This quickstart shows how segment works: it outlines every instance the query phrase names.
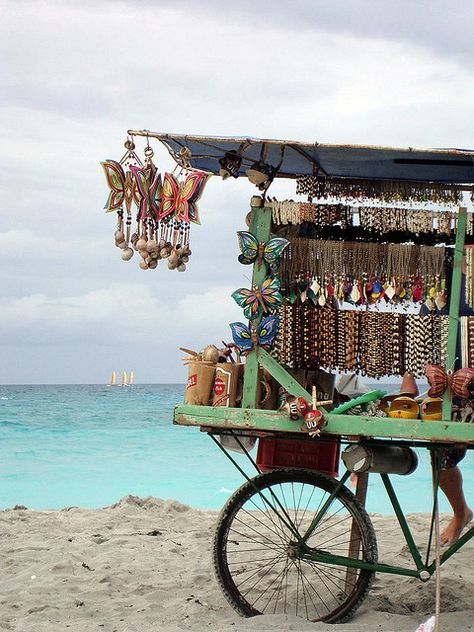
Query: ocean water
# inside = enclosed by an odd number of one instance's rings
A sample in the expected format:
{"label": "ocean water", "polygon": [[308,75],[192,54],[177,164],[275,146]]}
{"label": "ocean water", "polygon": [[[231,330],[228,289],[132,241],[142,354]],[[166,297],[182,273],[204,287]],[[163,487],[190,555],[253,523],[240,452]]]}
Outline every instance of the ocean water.
{"label": "ocean water", "polygon": [[[137,385],[129,388],[91,385],[0,386],[0,509],[20,504],[35,509],[54,509],[70,506],[93,508],[109,505],[127,494],[174,499],[198,508],[215,509],[222,507],[228,496],[245,480],[207,435],[196,429],[172,425],[173,406],[183,400],[184,385]],[[429,459],[426,449],[418,450],[420,463],[416,472],[408,477],[392,476],[402,506],[406,512],[430,511],[431,486]],[[375,475],[370,479],[367,506],[369,511],[384,514],[393,513],[379,477]],[[462,462],[467,498],[474,504],[474,463],[471,451]],[[236,455],[249,474],[253,471],[245,457]],[[441,506],[444,512],[449,509],[443,498]]]}

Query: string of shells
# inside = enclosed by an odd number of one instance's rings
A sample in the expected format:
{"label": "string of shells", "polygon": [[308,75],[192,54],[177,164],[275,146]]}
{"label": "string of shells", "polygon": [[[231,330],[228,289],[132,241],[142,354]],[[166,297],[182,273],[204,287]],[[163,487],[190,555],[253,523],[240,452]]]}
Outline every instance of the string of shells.
{"label": "string of shells", "polygon": [[173,245],[173,243],[162,238],[158,239],[154,231],[150,230],[151,236],[148,236],[145,228],[140,235],[136,231],[127,239],[126,232],[123,231],[123,226],[120,221],[114,234],[115,246],[122,250],[121,257],[123,261],[129,261],[133,256],[136,251],[140,257],[139,267],[144,270],[156,268],[160,260],[167,260],[168,269],[183,272],[186,270],[186,265],[189,261],[192,252],[188,245],[183,245],[179,244]]}
{"label": "string of shells", "polygon": [[[188,245],[175,244],[162,238],[157,240],[154,236],[148,239],[145,231],[140,237],[136,232],[131,235],[131,245],[141,258],[139,263],[139,267],[144,270],[156,268],[160,260],[167,260],[168,269],[183,272],[186,270],[186,266],[192,253]],[[122,259],[126,260],[122,254]]]}

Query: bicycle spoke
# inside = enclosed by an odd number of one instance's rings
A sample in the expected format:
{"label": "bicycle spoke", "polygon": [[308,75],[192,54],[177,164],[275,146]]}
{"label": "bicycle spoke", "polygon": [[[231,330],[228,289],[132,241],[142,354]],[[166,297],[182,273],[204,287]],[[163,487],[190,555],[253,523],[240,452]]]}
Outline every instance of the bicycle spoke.
{"label": "bicycle spoke", "polygon": [[264,565],[249,578],[248,578],[241,583],[244,583],[250,579],[256,575],[254,574],[260,573],[263,568],[269,567],[264,574],[259,577],[256,583],[251,586],[244,594],[243,592],[243,596],[246,596],[250,591],[254,589],[257,584],[265,577],[268,575],[268,574],[278,562],[284,559],[284,555],[282,555],[277,558],[276,558],[274,563],[272,565],[266,564]]}
{"label": "bicycle spoke", "polygon": [[[313,487],[310,498],[308,500],[304,511],[300,521],[299,525],[301,525],[308,509],[309,505],[312,500],[315,490],[315,488]],[[316,516],[320,509],[327,494],[325,492],[321,498],[318,506],[314,513]],[[303,487],[302,485],[302,489],[303,491]]]}
{"label": "bicycle spoke", "polygon": [[[272,529],[267,525],[255,516],[255,515],[244,509],[242,509],[242,512],[249,516],[254,520],[272,532],[278,537],[281,539],[283,544],[286,544],[286,541],[284,540],[279,532]],[[272,523],[273,525],[273,520]]]}
{"label": "bicycle spoke", "polygon": [[285,573],[282,577],[280,583],[278,587],[278,592],[275,599],[275,605],[273,610],[273,614],[276,614],[276,609],[278,602],[280,593],[283,583],[284,578],[287,576],[288,572],[289,562],[289,558],[287,558],[285,565],[285,570],[284,568]]}
{"label": "bicycle spoke", "polygon": [[[286,569],[286,564],[285,567],[278,575],[260,595],[253,603],[254,606],[263,596],[279,578],[281,576],[285,573]],[[270,596],[270,598],[262,608],[262,612],[265,612],[266,608],[271,601],[271,599],[276,590],[276,588]]]}
{"label": "bicycle spoke", "polygon": [[[306,577],[300,563],[299,564],[299,569],[301,573],[302,580],[304,579],[307,583],[309,587],[313,590],[319,599],[319,595],[315,590],[311,583]],[[320,617],[320,614],[318,609],[311,595],[311,593],[308,589],[308,595],[312,603],[318,617]]]}
{"label": "bicycle spoke", "polygon": [[258,531],[253,527],[249,525],[241,520],[237,518],[235,519],[244,527],[249,529],[255,533],[269,543],[273,547],[275,546],[274,542],[268,537]]}
{"label": "bicycle spoke", "polygon": [[[310,564],[310,565],[321,578],[321,580],[323,575],[329,582],[331,582],[338,590],[343,590],[344,594],[346,594],[345,589],[341,589],[339,586],[326,571],[326,569],[323,570],[320,566],[317,567],[311,563]],[[324,580],[322,580],[328,590],[328,592],[331,592],[325,583]]]}

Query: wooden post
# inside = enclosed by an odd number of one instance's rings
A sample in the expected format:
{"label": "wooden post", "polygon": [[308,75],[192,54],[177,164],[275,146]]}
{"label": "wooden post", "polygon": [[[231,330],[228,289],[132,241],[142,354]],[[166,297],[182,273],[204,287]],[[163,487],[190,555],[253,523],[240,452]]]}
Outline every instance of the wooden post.
{"label": "wooden post", "polygon": [[[256,349],[253,349],[247,356],[245,367],[242,408],[257,408],[258,359]],[[270,238],[272,215],[272,209],[269,207],[259,207],[254,205],[258,198],[252,198],[252,205],[250,217],[250,232],[256,237],[259,242],[267,242]],[[265,263],[256,261],[253,266],[252,285],[260,285],[267,274]]]}
{"label": "wooden post", "polygon": [[[449,322],[445,370],[453,370],[456,358],[457,341],[459,325],[459,313],[460,299],[462,284],[462,273],[465,237],[467,222],[467,209],[460,206],[458,217],[454,256],[453,268],[450,299]],[[451,421],[452,415],[452,394],[449,388],[444,393],[442,409],[442,419],[445,421]]]}

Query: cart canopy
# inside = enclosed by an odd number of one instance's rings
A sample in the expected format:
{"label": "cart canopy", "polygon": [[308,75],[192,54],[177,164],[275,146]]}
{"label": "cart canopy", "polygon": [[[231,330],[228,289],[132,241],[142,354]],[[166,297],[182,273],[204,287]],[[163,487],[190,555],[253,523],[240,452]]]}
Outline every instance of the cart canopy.
{"label": "cart canopy", "polygon": [[279,168],[277,177],[292,178],[300,175],[317,174],[332,177],[366,178],[375,179],[466,184],[474,183],[474,150],[458,149],[432,149],[394,148],[353,145],[335,145],[239,137],[220,137],[185,135],[152,132],[147,130],[129,130],[130,136],[142,136],[159,139],[178,162],[184,162],[180,151],[186,148],[191,152],[186,152],[188,163],[194,168],[218,174],[220,167],[219,161],[228,151],[235,151],[243,157],[238,176],[244,176],[247,169],[258,160]]}

